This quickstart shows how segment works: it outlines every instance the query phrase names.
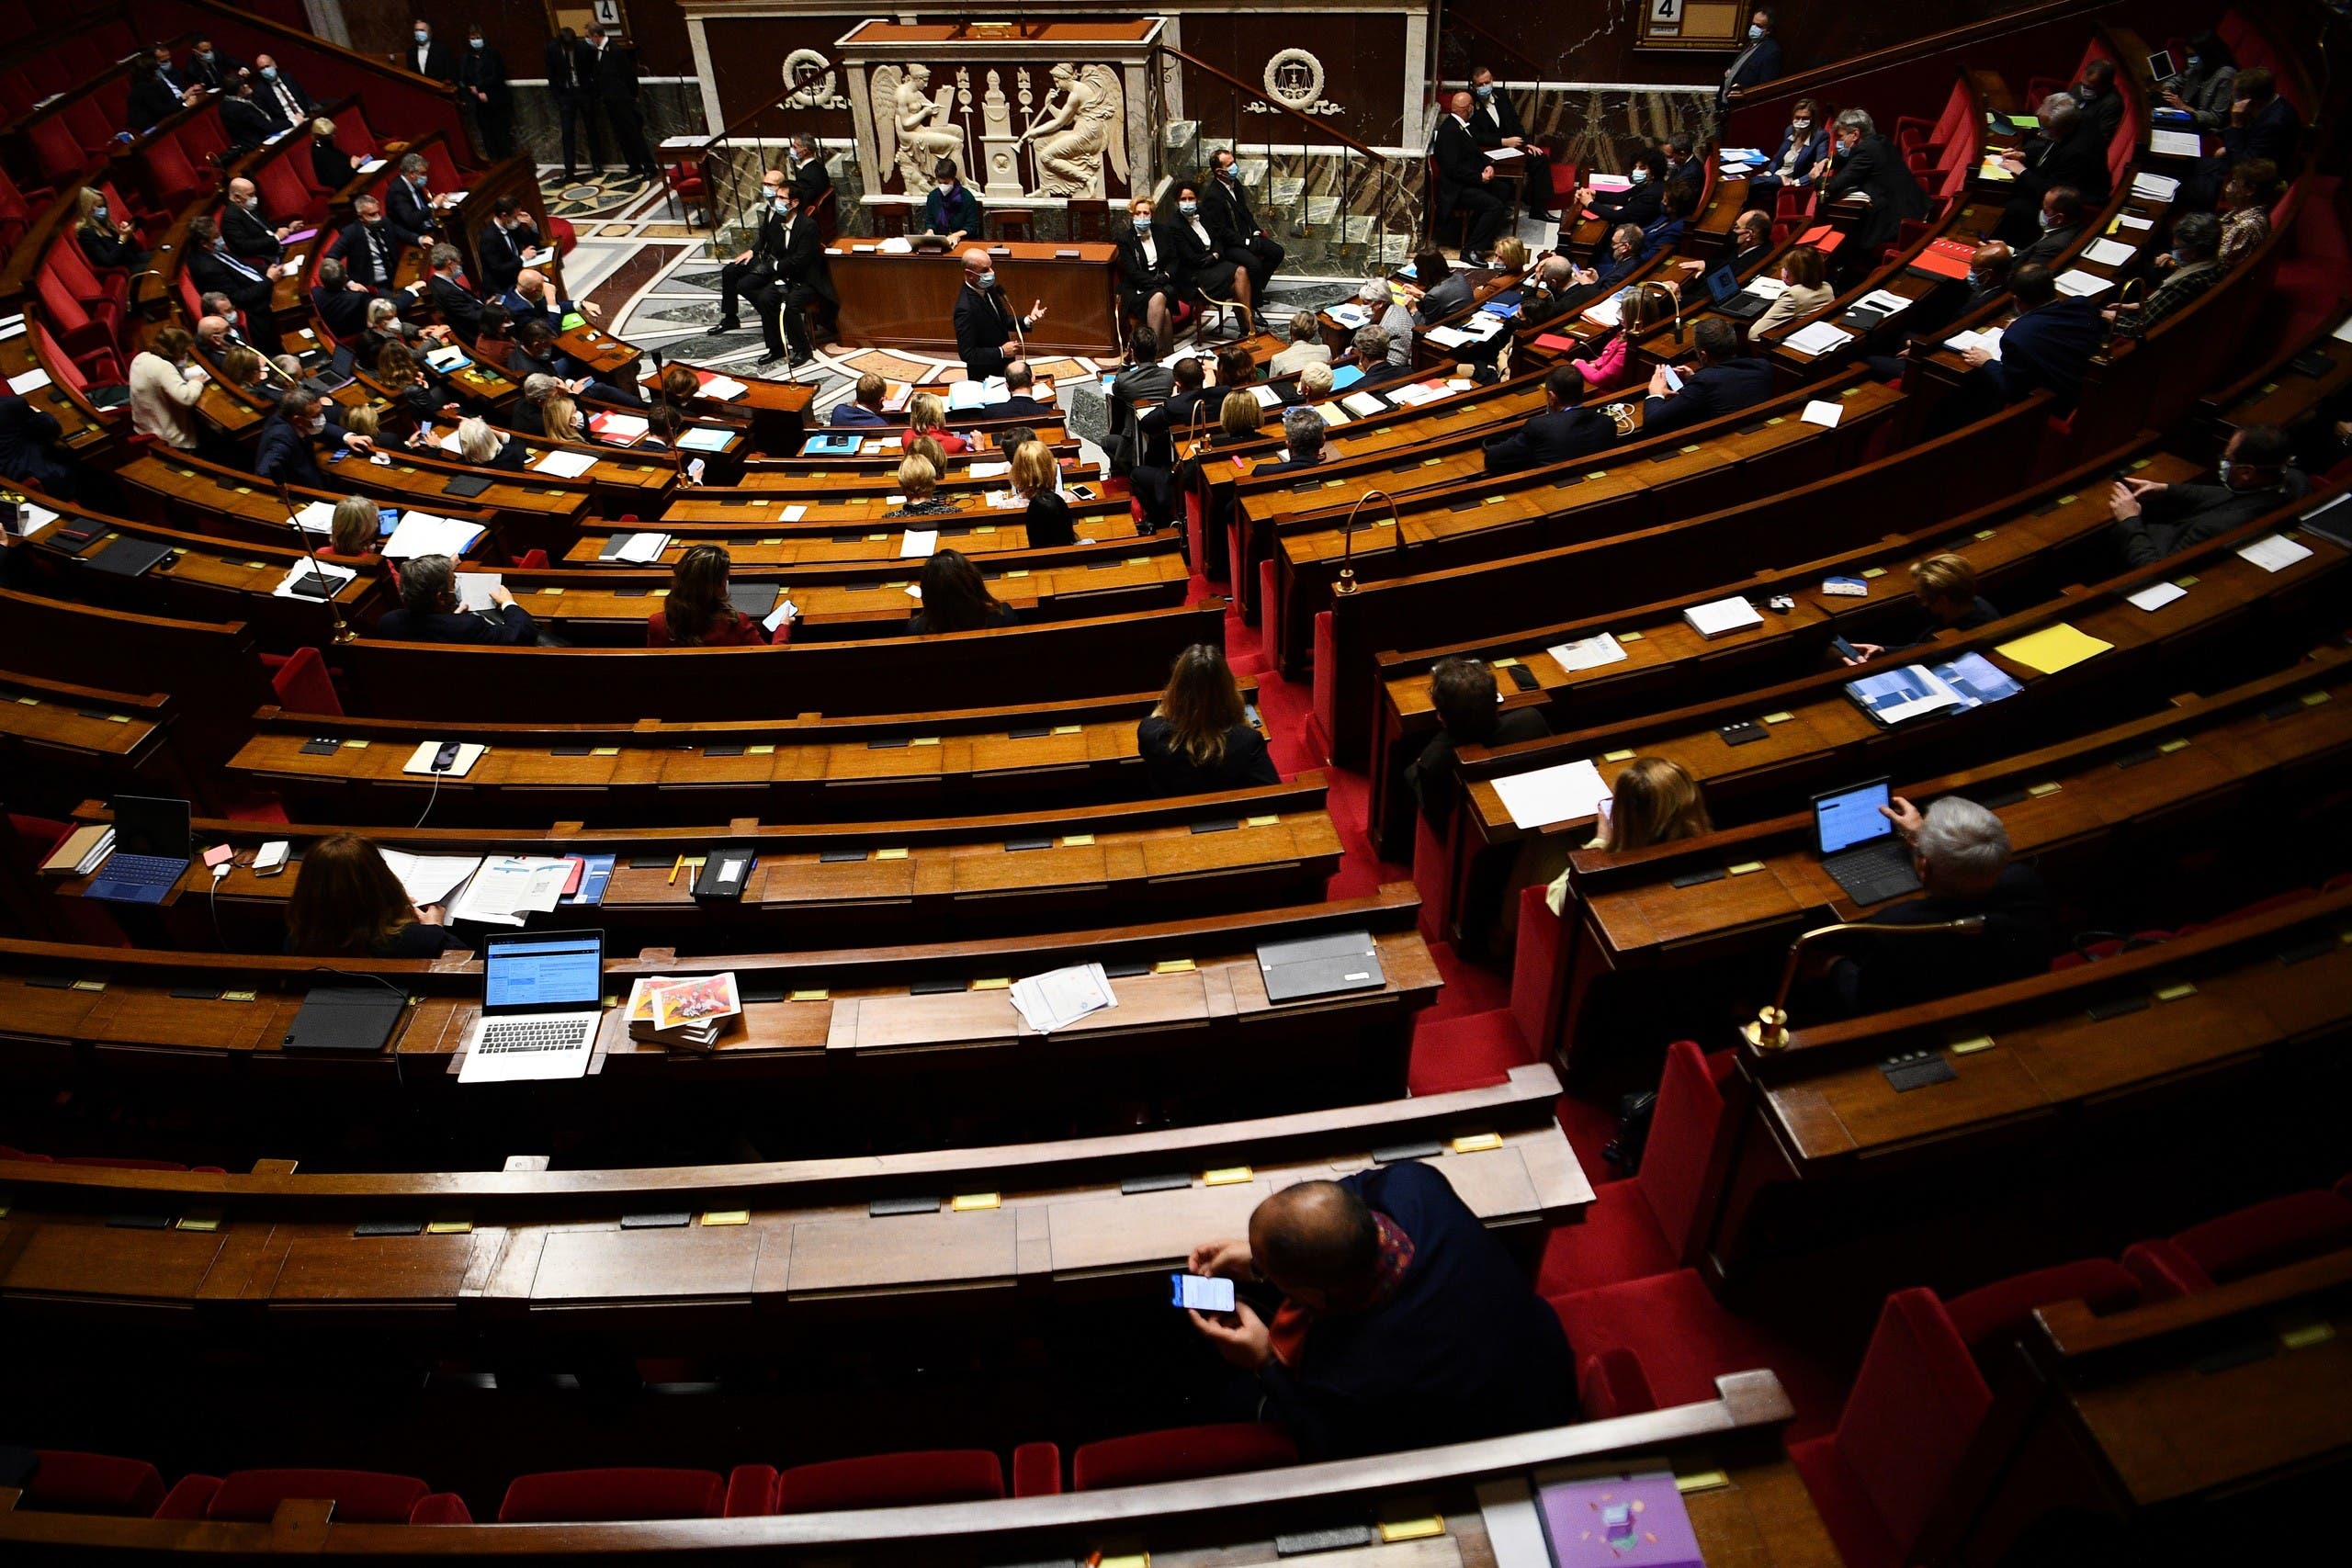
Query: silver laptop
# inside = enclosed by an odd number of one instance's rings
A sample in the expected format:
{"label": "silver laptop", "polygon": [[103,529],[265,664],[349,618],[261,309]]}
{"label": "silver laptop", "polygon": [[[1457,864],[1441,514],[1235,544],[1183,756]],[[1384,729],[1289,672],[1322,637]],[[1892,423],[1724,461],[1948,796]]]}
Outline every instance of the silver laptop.
{"label": "silver laptop", "polygon": [[484,953],[485,992],[482,1014],[472,1033],[458,1078],[466,1083],[580,1077],[586,1072],[602,1015],[602,933],[591,931],[545,932],[488,939]]}

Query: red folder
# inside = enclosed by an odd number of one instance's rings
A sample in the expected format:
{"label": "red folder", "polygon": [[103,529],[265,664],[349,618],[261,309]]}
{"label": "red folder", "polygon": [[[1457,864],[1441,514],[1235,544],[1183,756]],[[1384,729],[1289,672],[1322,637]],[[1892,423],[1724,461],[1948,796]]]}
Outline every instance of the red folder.
{"label": "red folder", "polygon": [[1826,224],[1820,224],[1807,231],[1799,236],[1797,243],[1815,249],[1825,254],[1832,254],[1842,243],[1844,235]]}
{"label": "red folder", "polygon": [[1558,333],[1544,333],[1537,336],[1533,341],[1536,347],[1561,352],[1574,352],[1579,345],[1577,341]]}

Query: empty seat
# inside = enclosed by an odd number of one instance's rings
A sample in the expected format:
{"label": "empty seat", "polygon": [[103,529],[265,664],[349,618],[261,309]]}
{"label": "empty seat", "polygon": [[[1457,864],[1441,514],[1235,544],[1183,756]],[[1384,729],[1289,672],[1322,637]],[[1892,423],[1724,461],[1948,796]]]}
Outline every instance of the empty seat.
{"label": "empty seat", "polygon": [[1154,1483],[1274,1468],[1297,1462],[1298,1456],[1295,1442],[1276,1426],[1246,1422],[1196,1426],[1094,1442],[1077,1449],[1072,1461],[1072,1487],[1076,1492]]}
{"label": "empty seat", "polygon": [[2352,1244],[2352,1199],[2325,1189],[2290,1194],[2260,1202],[2162,1238],[2133,1244],[2121,1259],[2151,1296],[2165,1297],[2196,1292],[2240,1278],[2280,1267]]}
{"label": "empty seat", "polygon": [[1629,1179],[1600,1184],[1582,1224],[1555,1227],[1547,1238],[1537,1287],[1547,1297],[1678,1269],[1702,1211],[1706,1173],[1724,1111],[1719,1076],[1729,1069],[1732,1054],[1724,1051],[1714,1064],[1690,1041],[1669,1045],[1638,1173]]}
{"label": "empty seat", "polygon": [[156,1467],[145,1461],[74,1450],[35,1450],[37,1465],[26,1483],[18,1506],[46,1511],[149,1517],[155,1514],[166,1493]]}
{"label": "empty seat", "polygon": [[327,1469],[268,1469],[235,1472],[224,1479],[195,1474],[183,1477],[164,1498],[154,1517],[165,1519],[267,1522],[282,1501],[298,1499],[332,1501],[335,1521],[349,1523],[405,1524],[430,1490],[421,1479],[373,1472]]}
{"label": "empty seat", "polygon": [[500,1523],[544,1523],[719,1517],[727,1495],[726,1483],[716,1472],[648,1467],[617,1467],[544,1472],[518,1477],[508,1487],[497,1515]]}
{"label": "empty seat", "polygon": [[[763,1466],[741,1466],[729,1480],[728,1506],[729,1516],[747,1511],[782,1515],[992,1500],[1005,1496],[1003,1468],[996,1453],[983,1450],[939,1450],[888,1453],[795,1466],[777,1472]],[[763,1505],[752,1507],[765,1480]]]}
{"label": "empty seat", "polygon": [[1587,1419],[1603,1419],[1657,1409],[1656,1397],[1637,1356],[1632,1350],[1618,1346],[1598,1354],[1580,1358],[1577,1384],[1581,1413]]}
{"label": "empty seat", "polygon": [[2059,1301],[2084,1300],[2097,1312],[2120,1311],[2138,1303],[2143,1294],[2139,1280],[2120,1264],[2105,1259],[2084,1259],[2012,1276],[1954,1297],[1945,1303],[1947,1313],[1962,1341],[1974,1351],[1996,1337],[2022,1332],[2036,1309]]}

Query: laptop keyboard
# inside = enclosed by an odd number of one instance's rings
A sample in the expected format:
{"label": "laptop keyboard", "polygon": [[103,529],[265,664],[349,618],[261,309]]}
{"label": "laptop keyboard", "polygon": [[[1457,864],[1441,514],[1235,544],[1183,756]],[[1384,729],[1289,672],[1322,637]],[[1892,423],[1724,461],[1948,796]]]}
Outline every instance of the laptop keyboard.
{"label": "laptop keyboard", "polygon": [[175,882],[187,863],[163,857],[115,855],[98,874],[98,880],[111,884],[147,886],[168,886]]}
{"label": "laptop keyboard", "polygon": [[1907,847],[1896,840],[1839,854],[1824,862],[1824,868],[1858,904],[1874,903],[1918,890],[1920,886]]}
{"label": "laptop keyboard", "polygon": [[571,1049],[581,1043],[584,1031],[578,1021],[520,1020],[491,1020],[485,1026],[478,1050],[495,1053],[517,1053]]}

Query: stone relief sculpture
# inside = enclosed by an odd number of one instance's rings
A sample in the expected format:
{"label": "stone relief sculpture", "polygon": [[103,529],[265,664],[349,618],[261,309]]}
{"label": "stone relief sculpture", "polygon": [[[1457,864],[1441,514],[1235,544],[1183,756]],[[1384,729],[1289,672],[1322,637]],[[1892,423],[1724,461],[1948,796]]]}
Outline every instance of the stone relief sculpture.
{"label": "stone relief sculpture", "polygon": [[1035,157],[1037,184],[1031,196],[1098,199],[1106,196],[1103,164],[1107,153],[1123,185],[1128,178],[1124,118],[1124,96],[1116,72],[1104,63],[1077,66],[1067,62],[1052,67],[1051,85],[1037,118],[1021,138],[1032,146]]}
{"label": "stone relief sculpture", "polygon": [[827,57],[818,51],[804,48],[793,51],[783,62],[782,73],[786,94],[782,106],[794,109],[847,109],[850,106],[849,99],[837,91],[836,73]]}
{"label": "stone relief sculpture", "polygon": [[902,176],[906,194],[917,197],[927,195],[935,185],[932,172],[941,157],[954,159],[964,175],[971,172],[965,133],[954,121],[955,85],[944,85],[934,96],[930,90],[930,68],[919,62],[909,65],[902,73],[895,64],[880,65],[873,73],[873,108],[881,160],[886,165],[895,163]]}

